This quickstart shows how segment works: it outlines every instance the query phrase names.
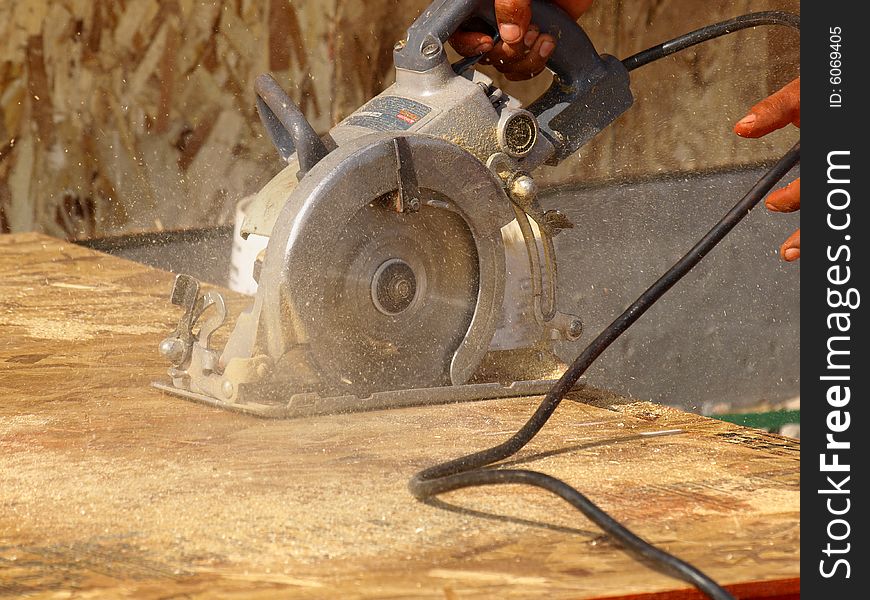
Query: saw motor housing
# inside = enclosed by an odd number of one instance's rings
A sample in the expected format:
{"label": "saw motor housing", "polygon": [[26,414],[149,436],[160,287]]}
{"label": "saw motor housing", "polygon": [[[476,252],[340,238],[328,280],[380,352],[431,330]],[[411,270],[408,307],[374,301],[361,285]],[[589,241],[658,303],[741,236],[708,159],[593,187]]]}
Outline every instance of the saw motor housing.
{"label": "saw motor housing", "polygon": [[599,56],[581,28],[556,6],[538,0],[532,4],[535,23],[559,40],[547,66],[555,73],[551,88],[527,107],[495,86],[490,78],[472,68],[451,66],[443,46],[450,34],[473,16],[496,26],[491,0],[437,0],[418,18],[395,48],[396,82],[321,137],[316,134],[299,109],[268,74],[256,81],[258,111],[269,136],[288,164],[255,197],[242,228],[243,235],[269,236],[268,246],[253,268],[259,287],[251,308],[240,315],[223,351],[209,347],[212,334],[224,323],[227,313],[223,297],[213,290],[203,295],[193,277],[179,275],[171,299],[185,311],[174,333],[161,343],[160,352],[171,361],[170,382],[157,387],[197,400],[263,416],[290,416],[543,392],[559,362],[551,351],[553,341],[577,339],[583,328],[579,318],[557,311],[558,278],[553,237],[573,224],[557,210],[542,210],[531,173],[539,166],[563,161],[632,104],[627,71],[615,57]]}

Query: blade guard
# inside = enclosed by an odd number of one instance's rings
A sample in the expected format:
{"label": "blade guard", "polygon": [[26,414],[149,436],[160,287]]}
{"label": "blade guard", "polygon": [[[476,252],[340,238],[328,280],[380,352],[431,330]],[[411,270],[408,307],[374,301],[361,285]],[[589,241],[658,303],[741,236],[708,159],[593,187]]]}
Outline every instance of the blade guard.
{"label": "blade guard", "polygon": [[[380,174],[400,171],[393,139],[401,136],[413,163],[428,166],[415,168],[418,187],[437,191],[457,203],[478,244],[480,289],[477,309],[466,338],[456,352],[450,372],[454,385],[466,382],[489,347],[503,300],[504,257],[500,229],[513,218],[500,184],[483,164],[457,146],[430,136],[375,133],[352,141],[339,147],[318,164],[287,200],[277,221],[265,256],[257,298],[268,355],[277,358],[287,353],[292,345],[307,343],[306,331],[317,325],[312,308],[300,294],[318,274],[309,269],[320,264],[343,223],[348,222],[364,203],[396,189],[396,183]],[[366,172],[372,176],[349,177]]]}

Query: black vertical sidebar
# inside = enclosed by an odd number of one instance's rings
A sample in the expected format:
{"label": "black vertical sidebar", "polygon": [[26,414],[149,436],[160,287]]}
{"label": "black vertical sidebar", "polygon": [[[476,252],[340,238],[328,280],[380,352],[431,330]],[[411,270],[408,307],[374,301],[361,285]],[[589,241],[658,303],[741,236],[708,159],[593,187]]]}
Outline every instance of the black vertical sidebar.
{"label": "black vertical sidebar", "polygon": [[866,286],[870,232],[867,189],[870,171],[867,159],[867,114],[870,108],[866,79],[870,30],[862,17],[866,3],[837,0],[828,2],[802,1],[801,54],[802,109],[801,208],[802,239],[801,268],[801,540],[801,586],[803,598],[859,599],[869,597],[870,571],[867,562],[867,494],[858,491],[868,489],[867,461],[870,426],[868,387],[870,364],[865,347],[868,342],[867,314],[870,292]]}

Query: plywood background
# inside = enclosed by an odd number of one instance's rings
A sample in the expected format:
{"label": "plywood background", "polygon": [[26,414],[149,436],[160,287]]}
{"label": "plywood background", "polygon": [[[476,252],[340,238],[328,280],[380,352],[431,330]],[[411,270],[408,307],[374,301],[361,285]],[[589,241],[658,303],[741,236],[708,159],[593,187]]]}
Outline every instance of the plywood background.
{"label": "plywood background", "polygon": [[[212,225],[229,221],[238,198],[259,188],[281,165],[262,134],[253,106],[252,82],[257,73],[272,71],[320,131],[324,131],[392,81],[391,46],[428,0],[0,0],[0,232],[37,230],[73,239],[129,231]],[[770,141],[739,141],[729,129],[750,105],[798,73],[797,36],[789,32],[758,30],[738,34],[639,70],[632,82],[638,100],[632,110],[579,154],[543,176],[550,185],[754,163],[771,158],[791,144],[795,134],[780,134]],[[582,20],[599,50],[622,57],[709,22],[754,10],[782,8],[798,11],[798,0],[600,0]],[[548,83],[544,80],[504,86],[525,100],[532,100]]]}

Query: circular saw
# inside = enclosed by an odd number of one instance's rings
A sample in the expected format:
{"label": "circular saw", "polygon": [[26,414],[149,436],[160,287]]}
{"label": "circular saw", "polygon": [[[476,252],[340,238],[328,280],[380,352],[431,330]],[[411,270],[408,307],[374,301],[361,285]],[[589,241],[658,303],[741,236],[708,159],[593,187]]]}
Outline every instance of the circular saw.
{"label": "circular saw", "polygon": [[553,238],[572,223],[558,211],[541,209],[533,170],[565,159],[632,105],[627,73],[619,59],[597,53],[582,28],[552,3],[533,1],[534,22],[560,40],[548,63],[554,83],[539,99],[525,107],[473,67],[480,56],[451,64],[443,47],[449,36],[471,18],[496,26],[492,0],[438,0],[425,10],[394,48],[396,82],[324,135],[318,135],[295,104],[269,74],[256,80],[257,107],[263,126],[287,165],[259,192],[249,210],[241,233],[268,236],[269,243],[252,268],[259,287],[250,308],[238,316],[224,349],[212,348],[212,334],[227,322],[227,307],[219,291],[201,292],[199,282],[187,275],[177,275],[170,300],[183,311],[177,327],[158,348],[170,364],[170,381],[154,384],[159,388],[195,400],[260,416],[285,417],[543,393],[562,365],[552,351],[553,341],[577,339],[583,330],[580,318],[558,311],[557,258]]}

